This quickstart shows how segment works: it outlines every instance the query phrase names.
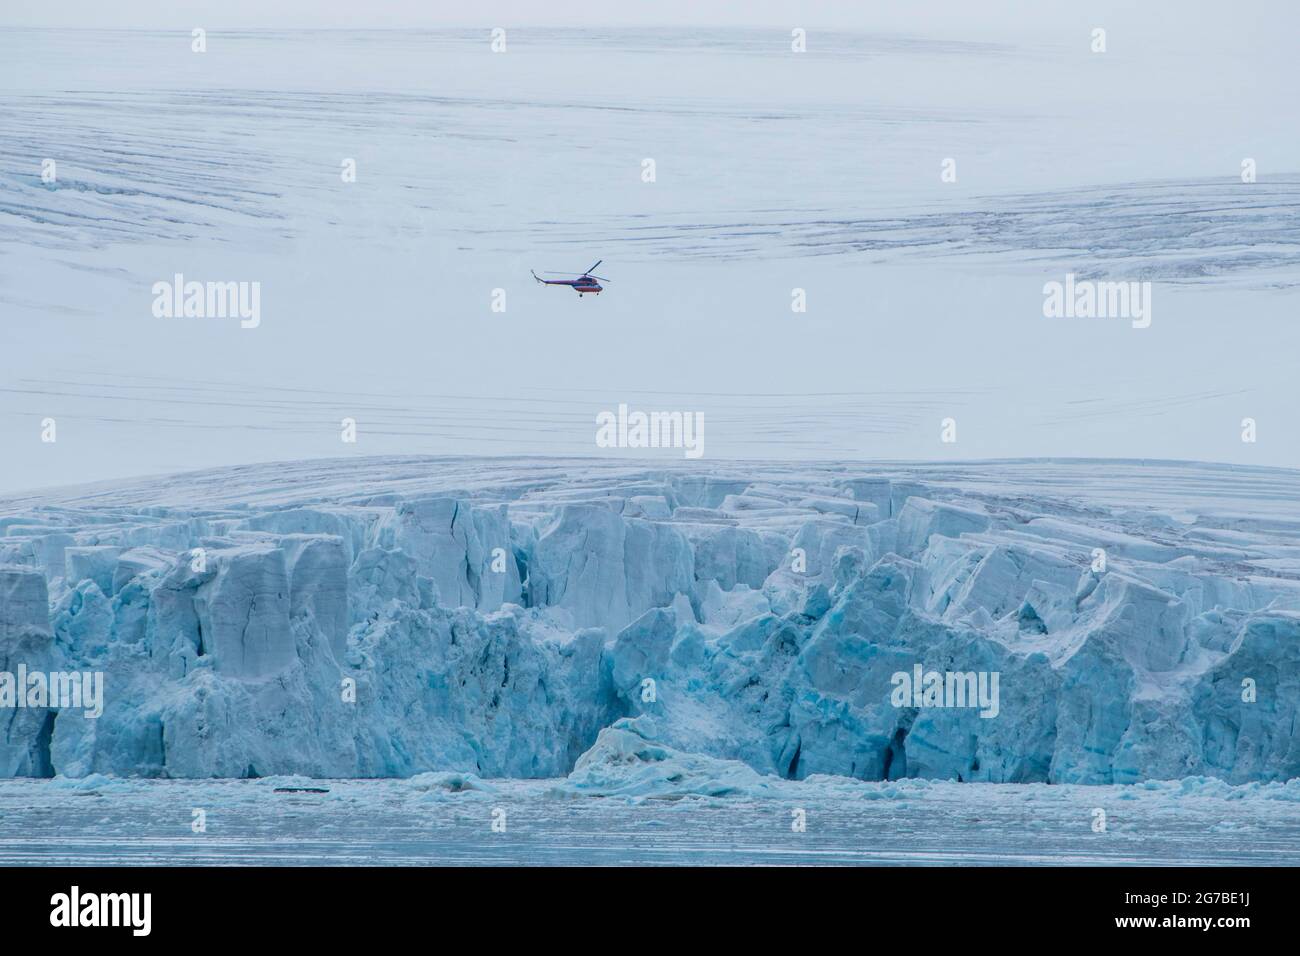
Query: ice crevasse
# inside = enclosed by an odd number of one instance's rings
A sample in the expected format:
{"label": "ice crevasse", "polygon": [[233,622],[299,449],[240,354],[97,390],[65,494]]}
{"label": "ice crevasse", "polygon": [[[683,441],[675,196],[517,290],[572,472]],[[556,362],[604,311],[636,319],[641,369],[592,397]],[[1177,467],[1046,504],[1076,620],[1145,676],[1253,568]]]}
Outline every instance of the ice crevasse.
{"label": "ice crevasse", "polygon": [[[1236,783],[1300,777],[1300,517],[1300,473],[1189,464],[1029,462],[874,467],[399,458],[251,467],[0,499],[0,671],[102,673],[103,715],[57,706],[0,708],[0,776],[385,777],[451,771],[486,777],[570,777],[573,787],[639,788],[631,770],[611,783],[601,768],[652,764],[662,752],[740,780],[825,774],[859,778],[1104,784],[1205,775]],[[896,701],[894,674],[924,671],[998,674],[997,712]]]}

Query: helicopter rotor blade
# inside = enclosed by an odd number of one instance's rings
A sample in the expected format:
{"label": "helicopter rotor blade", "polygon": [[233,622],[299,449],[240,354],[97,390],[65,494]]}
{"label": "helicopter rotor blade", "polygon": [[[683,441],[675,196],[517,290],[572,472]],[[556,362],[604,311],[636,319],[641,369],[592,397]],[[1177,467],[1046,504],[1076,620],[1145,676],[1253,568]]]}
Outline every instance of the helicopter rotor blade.
{"label": "helicopter rotor blade", "polygon": [[603,259],[599,260],[588,269],[585,274],[589,274],[603,262]]}
{"label": "helicopter rotor blade", "polygon": [[598,276],[588,273],[587,276],[591,278],[597,279],[601,281],[607,282],[611,281],[603,277]]}

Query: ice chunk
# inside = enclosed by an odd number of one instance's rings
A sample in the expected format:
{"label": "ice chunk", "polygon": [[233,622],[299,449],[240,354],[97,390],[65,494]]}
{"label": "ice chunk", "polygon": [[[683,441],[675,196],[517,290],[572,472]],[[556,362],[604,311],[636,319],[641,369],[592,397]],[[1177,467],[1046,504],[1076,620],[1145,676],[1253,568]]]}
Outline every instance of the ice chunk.
{"label": "ice chunk", "polygon": [[15,638],[30,628],[48,630],[50,625],[47,584],[44,575],[28,566],[0,565],[0,642]]}
{"label": "ice chunk", "polygon": [[119,558],[123,549],[117,546],[96,546],[69,547],[64,551],[65,563],[65,577],[70,587],[88,579],[93,581],[104,595],[114,593],[113,581]]}
{"label": "ice chunk", "polygon": [[294,659],[293,640],[289,629],[291,592],[283,549],[270,547],[248,547],[209,554],[208,559],[216,565],[216,572],[198,584],[194,592],[193,603],[198,642],[219,672],[247,678],[264,678],[275,674]]}
{"label": "ice chunk", "polygon": [[973,508],[933,501],[925,498],[912,496],[907,498],[898,516],[898,550],[905,557],[915,557],[924,551],[933,535],[955,538],[962,535],[987,531],[991,523],[988,515]]}
{"label": "ice chunk", "polygon": [[739,761],[721,760],[697,754],[683,753],[655,741],[655,723],[647,717],[621,719],[601,731],[591,749],[582,755],[558,792],[566,795],[634,798],[639,799],[678,799],[691,796],[759,795],[773,791],[774,780],[766,779]]}
{"label": "ice chunk", "polygon": [[520,583],[518,569],[513,559],[509,522],[504,507],[476,507],[461,499],[436,496],[416,498],[400,502],[391,514],[381,519],[376,530],[376,539],[382,547],[402,550],[415,560],[419,573],[431,579],[444,606],[464,606],[494,609],[505,603],[520,603]]}
{"label": "ice chunk", "polygon": [[565,505],[539,536],[529,567],[529,603],[561,607],[569,611],[579,626],[603,626],[616,631],[647,610],[668,604],[677,593],[690,593],[694,584],[694,559],[688,540],[675,527],[633,519],[625,519],[605,508],[588,505]]}
{"label": "ice chunk", "polygon": [[49,627],[49,611],[45,576],[37,569],[22,566],[0,565],[0,677],[5,683],[4,691],[8,696],[0,710],[0,777],[23,776],[53,777],[55,771],[50,752],[50,742],[57,711],[44,706],[18,706],[18,695],[24,695],[23,704],[36,703],[35,699],[27,697],[28,689],[19,682],[29,672],[50,672],[58,661]]}
{"label": "ice chunk", "polygon": [[349,619],[348,610],[348,562],[343,540],[334,536],[310,535],[291,535],[282,539],[290,586],[290,611],[292,615],[310,614],[327,639],[336,657],[341,659],[345,653]]}
{"label": "ice chunk", "polygon": [[164,572],[173,566],[175,559],[173,555],[152,547],[141,547],[128,550],[119,555],[113,575],[112,586],[112,594],[120,593],[134,578],[153,572]]}

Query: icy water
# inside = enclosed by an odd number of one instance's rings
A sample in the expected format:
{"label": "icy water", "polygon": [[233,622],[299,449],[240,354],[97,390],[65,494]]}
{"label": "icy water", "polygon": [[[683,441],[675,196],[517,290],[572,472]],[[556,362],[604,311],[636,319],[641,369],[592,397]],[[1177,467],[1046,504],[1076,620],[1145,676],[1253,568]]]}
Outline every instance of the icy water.
{"label": "icy water", "polygon": [[[1201,780],[1118,787],[926,783],[876,784],[831,780],[779,784],[777,796],[692,797],[637,802],[563,795],[560,781],[493,781],[489,791],[448,792],[411,781],[307,781],[300,778],[241,781],[123,781],[100,777],[82,781],[0,781],[0,864],[97,865],[410,865],[617,865],[621,864],[872,865],[1082,864],[1089,865],[1300,865],[1300,785],[1230,787]],[[327,788],[329,793],[274,792],[288,786]],[[206,813],[206,833],[192,832],[196,809]],[[793,829],[797,809],[805,811],[806,831]],[[1105,832],[1094,831],[1099,809],[1105,811]],[[504,833],[492,828],[504,813]]]}

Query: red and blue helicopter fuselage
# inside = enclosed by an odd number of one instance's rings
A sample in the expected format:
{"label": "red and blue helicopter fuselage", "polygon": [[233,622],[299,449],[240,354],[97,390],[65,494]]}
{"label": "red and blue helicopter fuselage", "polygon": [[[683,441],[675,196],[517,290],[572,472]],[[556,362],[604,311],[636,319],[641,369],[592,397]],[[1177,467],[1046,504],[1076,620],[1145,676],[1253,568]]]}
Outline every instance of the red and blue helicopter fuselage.
{"label": "red and blue helicopter fuselage", "polygon": [[567,286],[573,289],[580,295],[591,294],[598,294],[604,289],[598,280],[599,277],[592,276],[590,271],[599,266],[602,260],[598,260],[587,272],[577,277],[566,279],[545,279],[539,276],[534,271],[532,274],[536,281],[542,284]]}

